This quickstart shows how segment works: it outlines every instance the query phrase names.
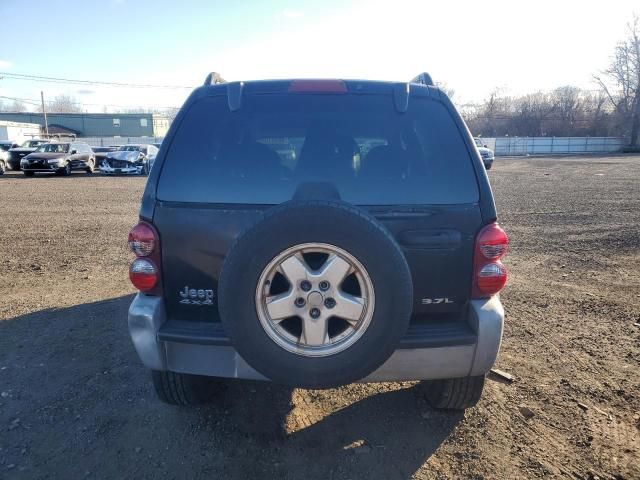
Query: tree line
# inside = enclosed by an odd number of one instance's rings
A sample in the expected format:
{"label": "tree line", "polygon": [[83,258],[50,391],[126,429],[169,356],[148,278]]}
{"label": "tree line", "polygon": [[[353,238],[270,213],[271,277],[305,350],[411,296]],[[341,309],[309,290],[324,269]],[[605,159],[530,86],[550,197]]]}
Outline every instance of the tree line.
{"label": "tree line", "polygon": [[495,90],[482,104],[461,106],[461,113],[473,135],[489,137],[508,136],[625,136],[626,122],[625,116],[612,109],[607,98],[602,92],[587,91],[571,86],[562,86],[550,92],[540,92],[519,96],[506,96]]}
{"label": "tree line", "polygon": [[626,138],[631,149],[640,150],[640,18],[636,15],[628,25],[626,38],[616,45],[610,66],[594,76],[594,83],[598,86],[598,90],[584,90],[571,86],[562,86],[550,92],[540,92],[519,96],[506,96],[495,90],[485,101],[478,105],[461,106],[462,114],[473,134],[490,137],[500,136],[615,136]]}

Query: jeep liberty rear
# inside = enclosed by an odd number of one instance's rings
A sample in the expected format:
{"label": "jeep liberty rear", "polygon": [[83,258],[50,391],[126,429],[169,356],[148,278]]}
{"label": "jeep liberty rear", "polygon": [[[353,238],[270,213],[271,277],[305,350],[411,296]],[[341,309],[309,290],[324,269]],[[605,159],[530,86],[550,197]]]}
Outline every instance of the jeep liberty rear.
{"label": "jeep liberty rear", "polygon": [[131,282],[140,290],[129,310],[130,335],[142,361],[151,370],[158,395],[169,403],[188,404],[206,400],[214,384],[210,377],[265,379],[297,387],[328,388],[356,381],[424,380],[425,395],[436,408],[465,408],[475,404],[500,347],[504,313],[497,294],[506,282],[506,271],[499,259],[505,254],[509,240],[497,224],[492,194],[483,164],[467,128],[447,97],[423,76],[411,83],[329,80],[262,81],[206,84],[193,92],[174,121],[149,176],[140,211],[141,222],[130,232],[129,243],[137,257],[130,269]]}

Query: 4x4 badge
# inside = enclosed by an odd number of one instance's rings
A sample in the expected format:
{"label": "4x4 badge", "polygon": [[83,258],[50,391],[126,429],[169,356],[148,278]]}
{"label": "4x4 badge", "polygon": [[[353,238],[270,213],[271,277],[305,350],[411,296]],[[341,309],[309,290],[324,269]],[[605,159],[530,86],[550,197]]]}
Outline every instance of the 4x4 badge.
{"label": "4x4 badge", "polygon": [[214,291],[210,289],[195,289],[185,286],[183,290],[179,292],[180,297],[183,297],[179,304],[196,305],[212,305],[214,297]]}

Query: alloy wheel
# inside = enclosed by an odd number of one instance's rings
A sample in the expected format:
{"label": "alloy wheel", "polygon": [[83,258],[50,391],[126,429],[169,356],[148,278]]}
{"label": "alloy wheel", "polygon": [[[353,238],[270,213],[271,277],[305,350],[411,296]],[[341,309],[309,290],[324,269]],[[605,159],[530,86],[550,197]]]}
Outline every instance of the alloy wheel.
{"label": "alloy wheel", "polygon": [[261,274],[256,291],[257,314],[265,331],[273,341],[286,350],[303,356],[316,357],[333,355],[346,349],[358,341],[370,324],[375,304],[374,290],[371,278],[361,263],[351,254],[336,246],[319,243],[306,243],[289,248],[270,261]]}

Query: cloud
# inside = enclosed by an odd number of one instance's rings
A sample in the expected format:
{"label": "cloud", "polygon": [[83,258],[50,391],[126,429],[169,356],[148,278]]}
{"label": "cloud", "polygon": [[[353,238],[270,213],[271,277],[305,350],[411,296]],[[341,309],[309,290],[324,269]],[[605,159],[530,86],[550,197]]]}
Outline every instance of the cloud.
{"label": "cloud", "polygon": [[12,62],[0,59],[0,68],[4,69],[8,69],[11,68],[12,64]]}
{"label": "cloud", "polygon": [[96,93],[96,91],[95,90],[87,89],[80,89],[76,91],[77,94],[82,95],[91,95]]}

